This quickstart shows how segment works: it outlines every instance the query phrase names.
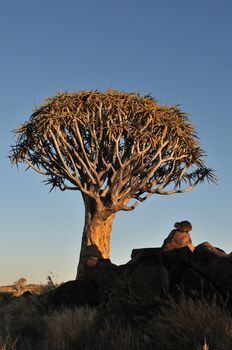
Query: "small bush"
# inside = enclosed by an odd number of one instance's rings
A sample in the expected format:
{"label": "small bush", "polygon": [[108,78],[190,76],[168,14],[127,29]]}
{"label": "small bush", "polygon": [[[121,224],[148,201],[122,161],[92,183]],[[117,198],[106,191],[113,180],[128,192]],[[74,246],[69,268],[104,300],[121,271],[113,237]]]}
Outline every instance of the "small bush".
{"label": "small bush", "polygon": [[61,284],[57,283],[57,282],[55,277],[53,273],[51,271],[49,275],[47,275],[47,283],[45,284],[41,284],[40,289],[40,294],[46,294],[52,291],[53,290],[54,290]]}

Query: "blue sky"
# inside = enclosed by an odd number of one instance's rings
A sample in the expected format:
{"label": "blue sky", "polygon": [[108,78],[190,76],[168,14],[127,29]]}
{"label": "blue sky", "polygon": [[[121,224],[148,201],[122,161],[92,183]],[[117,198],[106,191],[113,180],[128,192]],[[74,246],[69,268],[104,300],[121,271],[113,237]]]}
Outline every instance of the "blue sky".
{"label": "blue sky", "polygon": [[113,88],[145,94],[150,93],[163,104],[180,104],[182,109],[190,114],[190,119],[196,127],[206,154],[206,164],[216,169],[219,180],[218,185],[203,184],[188,193],[163,197],[155,195],[131,213],[118,212],[113,227],[111,242],[111,260],[118,264],[128,262],[132,248],[160,246],[176,221],[188,219],[193,224],[192,241],[196,245],[206,240],[228,252],[232,252],[232,242],[230,217],[231,213],[232,131],[231,105],[232,97],[232,2],[228,0],[116,0],[90,0],[85,2],[77,0],[19,0],[1,0],[0,5],[0,41],[1,45],[0,66],[1,125],[0,136],[1,197],[0,202],[0,285],[10,284],[22,276],[32,283],[43,282],[51,270],[59,282],[75,278],[84,218],[84,211],[80,192],[51,192],[42,182],[43,178],[32,171],[25,172],[25,167],[12,167],[7,157],[14,140],[11,130],[29,118],[35,105],[42,103],[45,96],[51,96],[57,91]]}

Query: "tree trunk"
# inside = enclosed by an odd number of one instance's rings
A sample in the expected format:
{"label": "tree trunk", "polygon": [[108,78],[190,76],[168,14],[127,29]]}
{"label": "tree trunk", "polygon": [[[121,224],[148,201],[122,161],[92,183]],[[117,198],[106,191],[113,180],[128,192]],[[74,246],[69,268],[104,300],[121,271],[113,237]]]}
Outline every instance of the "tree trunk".
{"label": "tree trunk", "polygon": [[110,235],[111,233],[113,220],[116,214],[111,212],[103,205],[99,206],[94,199],[87,197],[83,196],[85,207],[85,221],[82,239],[82,242],[78,267],[77,272],[77,278],[81,276],[84,272],[86,267],[86,262],[89,257],[96,257],[106,259],[110,258]]}

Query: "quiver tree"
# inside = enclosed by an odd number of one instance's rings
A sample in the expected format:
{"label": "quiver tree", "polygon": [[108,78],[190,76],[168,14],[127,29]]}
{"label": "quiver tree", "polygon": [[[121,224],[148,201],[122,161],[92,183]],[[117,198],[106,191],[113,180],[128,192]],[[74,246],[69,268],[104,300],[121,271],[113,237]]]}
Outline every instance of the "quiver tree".
{"label": "quiver tree", "polygon": [[211,181],[215,180],[212,170],[206,167],[202,159],[204,155],[199,145],[196,133],[186,114],[181,111],[178,106],[163,106],[159,104],[151,96],[140,96],[139,94],[108,90],[107,92],[91,91],[84,91],[69,93],[60,93],[50,98],[46,98],[44,105],[37,107],[28,122],[21,125],[14,131],[18,138],[10,153],[12,163],[24,162],[31,168],[46,177],[46,183],[61,190],[77,190],[81,192],[84,201],[85,211],[85,220],[79,266],[80,271],[87,247],[92,246],[97,248],[103,258],[109,258],[110,250],[110,236],[112,225],[116,212],[121,210],[130,211],[153,194],[165,195],[186,192],[205,180]]}

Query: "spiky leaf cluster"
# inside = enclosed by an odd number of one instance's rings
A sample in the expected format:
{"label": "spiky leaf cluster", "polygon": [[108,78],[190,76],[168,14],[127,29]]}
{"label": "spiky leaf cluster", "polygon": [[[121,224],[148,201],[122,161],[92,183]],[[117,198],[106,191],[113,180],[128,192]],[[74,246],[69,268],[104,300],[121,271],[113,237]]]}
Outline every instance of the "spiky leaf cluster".
{"label": "spiky leaf cluster", "polygon": [[[36,108],[30,119],[15,130],[17,141],[13,147],[10,156],[12,163],[26,162],[30,167],[47,177],[47,183],[62,190],[69,189],[80,190],[83,194],[100,202],[113,211],[134,209],[138,203],[143,201],[153,194],[170,194],[190,190],[197,184],[205,180],[215,180],[212,170],[205,166],[203,160],[204,153],[200,147],[196,133],[186,114],[182,112],[178,106],[161,106],[153,97],[111,90],[105,92],[93,91],[86,91],[59,93],[54,96],[46,99],[44,104]],[[129,205],[130,199],[135,199],[134,203]]]}

